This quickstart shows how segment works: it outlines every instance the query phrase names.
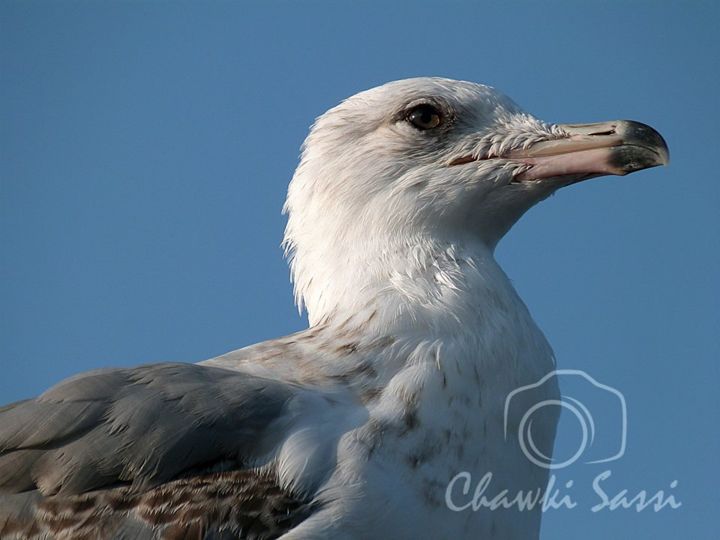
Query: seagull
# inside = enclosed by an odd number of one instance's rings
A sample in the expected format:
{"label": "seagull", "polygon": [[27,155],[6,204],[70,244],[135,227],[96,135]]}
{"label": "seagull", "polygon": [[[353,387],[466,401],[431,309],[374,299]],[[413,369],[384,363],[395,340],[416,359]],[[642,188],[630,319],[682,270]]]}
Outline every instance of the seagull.
{"label": "seagull", "polygon": [[[492,475],[482,486],[485,498],[540,493],[548,481],[548,469],[528,459],[517,439],[503,436],[538,399],[559,399],[558,384],[542,385],[504,419],[506,397],[516,389],[535,383],[556,368],[552,349],[494,257],[495,246],[524,212],[562,187],[602,175],[622,175],[669,162],[667,145],[655,129],[634,121],[565,125],[542,122],[489,86],[440,78],[416,78],[392,82],[354,95],[317,118],[308,135],[284,205],[288,218],[284,241],[298,306],[307,311],[310,327],[295,334],[252,345],[197,364],[165,363],[90,371],[61,382],[38,397],[0,407],[0,537],[4,539],[230,539],[530,539],[539,537],[541,511],[539,505],[470,505],[477,481]],[[534,419],[532,444],[546,456],[552,451],[557,415],[549,413]]]}

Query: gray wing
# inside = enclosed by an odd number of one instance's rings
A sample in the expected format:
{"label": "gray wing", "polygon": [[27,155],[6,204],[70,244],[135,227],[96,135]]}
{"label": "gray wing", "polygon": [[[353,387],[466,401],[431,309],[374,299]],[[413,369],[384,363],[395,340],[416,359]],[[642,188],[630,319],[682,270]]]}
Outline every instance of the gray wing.
{"label": "gray wing", "polygon": [[271,423],[282,418],[286,407],[299,389],[289,384],[220,368],[189,364],[165,363],[126,369],[99,370],[68,379],[33,400],[22,401],[0,409],[0,538],[225,538],[273,538],[303,519],[310,510],[309,502],[283,490],[271,475],[248,465],[268,450],[265,443]]}

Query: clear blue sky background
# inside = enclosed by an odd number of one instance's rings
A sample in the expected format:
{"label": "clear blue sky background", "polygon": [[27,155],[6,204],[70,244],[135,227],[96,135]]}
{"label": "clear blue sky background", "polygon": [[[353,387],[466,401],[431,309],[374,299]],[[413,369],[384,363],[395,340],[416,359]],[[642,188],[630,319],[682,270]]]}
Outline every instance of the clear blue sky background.
{"label": "clear blue sky background", "polygon": [[[554,346],[560,367],[582,369],[626,395],[629,417],[627,454],[608,466],[576,464],[558,474],[559,481],[575,480],[572,496],[584,507],[547,513],[543,528],[543,539],[667,538],[716,538],[718,502],[720,313],[718,309],[720,179],[718,172],[719,11],[716,2],[410,2],[397,4],[328,2],[187,3],[151,2],[0,2],[0,403],[33,396],[64,377],[86,369],[167,360],[196,361],[304,327],[293,306],[288,274],[279,246],[285,221],[280,211],[301,143],[313,118],[348,95],[390,80],[419,75],[439,75],[488,83],[503,90],[528,110],[548,121],[579,122],[632,118],[651,124],[664,134],[671,148],[672,165],[624,177],[595,180],[567,189],[531,211],[500,245],[497,255]],[[594,499],[588,482],[604,468],[612,468],[611,491],[667,490],[675,479],[679,510],[589,512]],[[568,449],[575,435],[570,425],[559,434],[558,449]]]}

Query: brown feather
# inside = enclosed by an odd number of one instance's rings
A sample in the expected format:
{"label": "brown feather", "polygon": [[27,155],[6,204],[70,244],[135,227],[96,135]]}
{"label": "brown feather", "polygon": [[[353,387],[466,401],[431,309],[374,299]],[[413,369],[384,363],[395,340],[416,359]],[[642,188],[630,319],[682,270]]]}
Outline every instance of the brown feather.
{"label": "brown feather", "polygon": [[0,524],[0,537],[21,539],[50,538],[59,540],[108,538],[120,533],[129,524],[162,540],[192,540],[225,534],[230,538],[261,540],[276,538],[302,522],[314,510],[309,501],[301,498],[280,487],[273,474],[254,470],[242,470],[199,475],[175,480],[141,493],[134,492],[128,485],[79,495],[65,496],[35,497],[31,511]]}

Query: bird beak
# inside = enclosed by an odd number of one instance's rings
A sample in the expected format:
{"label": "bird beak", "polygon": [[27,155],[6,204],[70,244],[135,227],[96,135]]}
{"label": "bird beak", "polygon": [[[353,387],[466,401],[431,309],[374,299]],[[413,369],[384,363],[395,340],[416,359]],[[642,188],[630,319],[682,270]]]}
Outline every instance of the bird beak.
{"label": "bird beak", "polygon": [[603,175],[623,175],[640,170],[661,165],[666,165],[669,161],[669,150],[662,136],[650,126],[635,121],[622,120],[602,123],[588,124],[570,124],[557,126],[568,135],[562,138],[536,143],[525,149],[514,149],[501,157],[523,165],[518,168],[513,181],[517,182],[534,181],[552,178],[568,178],[573,182]]}

